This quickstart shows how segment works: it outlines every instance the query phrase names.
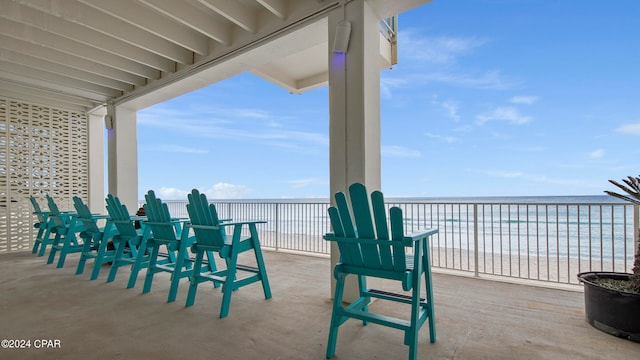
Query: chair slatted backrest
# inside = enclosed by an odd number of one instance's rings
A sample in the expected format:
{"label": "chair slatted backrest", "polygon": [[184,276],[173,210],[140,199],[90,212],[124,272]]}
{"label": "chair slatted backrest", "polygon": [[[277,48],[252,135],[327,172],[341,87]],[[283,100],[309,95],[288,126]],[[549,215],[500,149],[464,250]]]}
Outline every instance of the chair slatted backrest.
{"label": "chair slatted backrest", "polygon": [[169,210],[167,204],[162,202],[161,199],[157,198],[153,190],[149,190],[145,197],[145,202],[144,207],[148,221],[144,224],[150,226],[154,238],[157,239],[173,241],[177,241],[174,224],[172,224]]}
{"label": "chair slatted backrest", "polygon": [[138,234],[126,205],[122,204],[118,197],[108,194],[106,201],[107,203],[106,208],[112,221],[121,237],[136,238]]}
{"label": "chair slatted backrest", "polygon": [[194,231],[195,238],[197,243],[202,245],[211,246],[215,248],[222,248],[225,244],[226,235],[224,227],[220,226],[220,221],[214,204],[209,204],[205,194],[201,194],[196,188],[188,195],[188,201],[187,208],[191,225]]}
{"label": "chair slatted backrest", "polygon": [[[404,235],[402,213],[401,208],[393,207],[390,212],[391,232],[390,239],[383,194],[379,191],[374,191],[371,195],[371,207],[364,184],[356,183],[349,186],[349,194],[351,199],[353,215],[352,219],[346,195],[340,192],[335,195],[336,207],[329,208],[329,215],[334,232],[341,254],[341,262],[349,265],[386,270],[403,271],[407,269],[403,239]],[[339,237],[344,238],[349,241],[340,241]]]}
{"label": "chair slatted backrest", "polygon": [[77,219],[81,221],[85,228],[85,233],[93,238],[96,234],[100,234],[100,230],[95,219],[94,219],[88,206],[84,203],[80,197],[74,195],[73,199],[74,203],[74,207],[77,213]]}
{"label": "chair slatted backrest", "polygon": [[54,222],[54,224],[60,234],[66,234],[67,227],[65,221],[64,221],[57,205],[52,197],[46,194],[46,197],[50,213],[50,215]]}
{"label": "chair slatted backrest", "polygon": [[31,196],[29,198],[32,205],[34,209],[34,213],[37,217],[39,223],[45,223],[47,220],[46,212],[43,212],[40,207],[35,197]]}

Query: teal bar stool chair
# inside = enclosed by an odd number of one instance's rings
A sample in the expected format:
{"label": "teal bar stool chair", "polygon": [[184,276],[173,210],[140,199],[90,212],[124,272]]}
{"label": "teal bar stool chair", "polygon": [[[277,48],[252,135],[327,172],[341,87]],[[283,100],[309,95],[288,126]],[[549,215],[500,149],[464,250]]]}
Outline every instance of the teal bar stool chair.
{"label": "teal bar stool chair", "polygon": [[[145,209],[147,216],[146,226],[150,227],[152,237],[147,240],[147,246],[150,252],[149,263],[142,292],[147,293],[151,291],[154,275],[163,272],[171,273],[170,282],[170,289],[168,295],[167,302],[175,301],[177,294],[180,280],[189,277],[192,273],[194,259],[191,255],[190,249],[195,237],[189,235],[189,228],[181,225],[189,219],[172,218],[167,205],[150,190],[145,196]],[[209,271],[216,271],[214,259],[212,253],[208,252],[208,262],[206,266]],[[165,250],[166,254],[161,254],[159,250]]]}
{"label": "teal bar stool chair", "polygon": [[54,224],[52,231],[56,234],[52,241],[51,248],[47,262],[49,264],[53,263],[56,255],[59,254],[58,262],[56,267],[59,268],[63,267],[68,254],[81,252],[83,248],[83,244],[78,242],[77,235],[84,230],[84,226],[76,220],[77,214],[74,212],[68,212],[62,213],[54,200],[51,196],[46,195],[49,211],[49,216]]}
{"label": "teal bar stool chair", "polygon": [[[265,221],[229,222],[222,222],[219,218],[214,204],[209,204],[206,196],[195,189],[188,196],[187,208],[190,220],[189,226],[193,229],[196,240],[192,246],[192,252],[196,255],[186,303],[186,307],[194,304],[198,285],[203,282],[213,282],[214,286],[221,283],[223,296],[219,318],[225,318],[229,312],[232,293],[239,288],[257,282],[262,283],[265,299],[270,299],[272,296],[258,236],[256,225]],[[218,254],[226,262],[226,269],[211,271],[202,266],[205,254],[210,251]],[[238,254],[253,250],[257,267],[238,264]],[[242,232],[244,226],[248,227],[249,236],[244,236]],[[225,229],[232,226],[233,230],[232,235],[227,235]]]}
{"label": "teal bar stool chair", "polygon": [[[409,360],[417,360],[418,336],[421,327],[428,319],[430,342],[436,342],[436,333],[429,251],[429,238],[438,231],[431,229],[408,235],[404,234],[402,210],[397,206],[390,209],[391,235],[389,234],[384,200],[381,192],[375,190],[371,195],[372,213],[366,189],[363,184],[356,183],[348,187],[352,206],[350,211],[346,195],[340,192],[335,195],[337,207],[329,207],[329,212],[333,233],[326,234],[324,238],[337,243],[340,251],[340,261],[335,265],[334,274],[336,281],[335,293],[326,357],[334,357],[339,326],[351,318],[362,320],[364,325],[370,322],[404,331],[404,344],[409,346]],[[370,312],[368,306],[372,298],[386,300],[401,304],[409,304],[411,309],[408,320]],[[366,276],[397,281],[402,285],[403,292],[395,293],[366,287]],[[358,277],[359,297],[349,305],[343,304],[345,280],[350,274]],[[426,298],[421,298],[421,287],[424,286]],[[352,212],[355,219],[355,225],[351,216]],[[408,255],[406,248],[411,250]]]}
{"label": "teal bar stool chair", "polygon": [[150,235],[149,227],[143,225],[140,229],[136,229],[134,222],[146,220],[146,218],[135,216],[131,216],[126,206],[117,198],[110,193],[106,199],[106,208],[111,220],[118,233],[111,238],[115,248],[115,253],[109,273],[107,278],[107,282],[113,282],[120,267],[125,266],[130,266],[130,274],[127,288],[134,288],[140,271],[147,268],[149,259],[146,242]]}
{"label": "teal bar stool chair", "polygon": [[30,196],[29,198],[34,210],[33,213],[37,217],[37,221],[33,226],[38,230],[32,250],[33,254],[38,254],[38,256],[44,256],[46,249],[46,247],[52,243],[51,235],[51,231],[55,228],[55,224],[52,218],[49,217],[50,211],[42,211],[39,204],[34,196]]}
{"label": "teal bar stool chair", "polygon": [[[85,229],[79,235],[83,240],[83,247],[77,269],[75,274],[79,275],[83,273],[88,259],[94,259],[93,269],[89,280],[94,280],[98,278],[102,265],[113,261],[115,254],[115,250],[108,249],[108,242],[116,233],[113,223],[109,221],[109,215],[104,215],[92,214],[88,206],[84,203],[80,197],[74,195],[73,200],[77,215],[77,220],[83,224]],[[97,223],[101,220],[107,221],[102,228]]]}

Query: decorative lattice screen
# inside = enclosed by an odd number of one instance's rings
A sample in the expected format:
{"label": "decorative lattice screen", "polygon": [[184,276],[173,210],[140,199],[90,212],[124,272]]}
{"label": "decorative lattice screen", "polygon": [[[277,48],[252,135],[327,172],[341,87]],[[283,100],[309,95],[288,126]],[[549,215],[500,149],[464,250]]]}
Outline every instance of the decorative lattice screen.
{"label": "decorative lattice screen", "polygon": [[37,198],[43,210],[47,208],[44,195],[48,194],[53,197],[61,210],[72,210],[72,196],[77,195],[85,199],[88,197],[88,119],[86,113],[54,108],[17,101],[0,97],[0,252],[18,251],[31,249],[36,233],[33,226],[35,220],[29,200],[30,194]]}

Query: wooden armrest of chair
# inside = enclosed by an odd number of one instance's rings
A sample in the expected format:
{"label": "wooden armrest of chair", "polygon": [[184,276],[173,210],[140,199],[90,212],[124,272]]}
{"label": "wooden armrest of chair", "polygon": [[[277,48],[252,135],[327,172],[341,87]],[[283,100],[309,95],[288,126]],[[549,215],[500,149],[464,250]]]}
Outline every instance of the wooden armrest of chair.
{"label": "wooden armrest of chair", "polygon": [[409,234],[405,235],[403,239],[406,241],[416,241],[421,240],[425,238],[427,238],[437,233],[438,233],[438,229],[421,229],[419,230]]}

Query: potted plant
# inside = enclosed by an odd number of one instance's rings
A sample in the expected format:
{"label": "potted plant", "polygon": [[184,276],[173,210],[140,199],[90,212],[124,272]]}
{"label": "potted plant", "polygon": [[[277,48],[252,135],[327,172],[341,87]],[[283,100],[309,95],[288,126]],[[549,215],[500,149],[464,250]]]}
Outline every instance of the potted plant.
{"label": "potted plant", "polygon": [[[640,343],[640,242],[637,242],[635,252],[632,273],[608,272],[585,272],[578,274],[578,280],[584,284],[585,312],[587,321],[596,328],[610,334]],[[609,195],[640,205],[640,176],[634,178],[630,176],[623,180],[623,184],[613,180],[608,181],[624,191],[626,195],[608,191],[604,191]],[[635,230],[640,232],[640,228]]]}

